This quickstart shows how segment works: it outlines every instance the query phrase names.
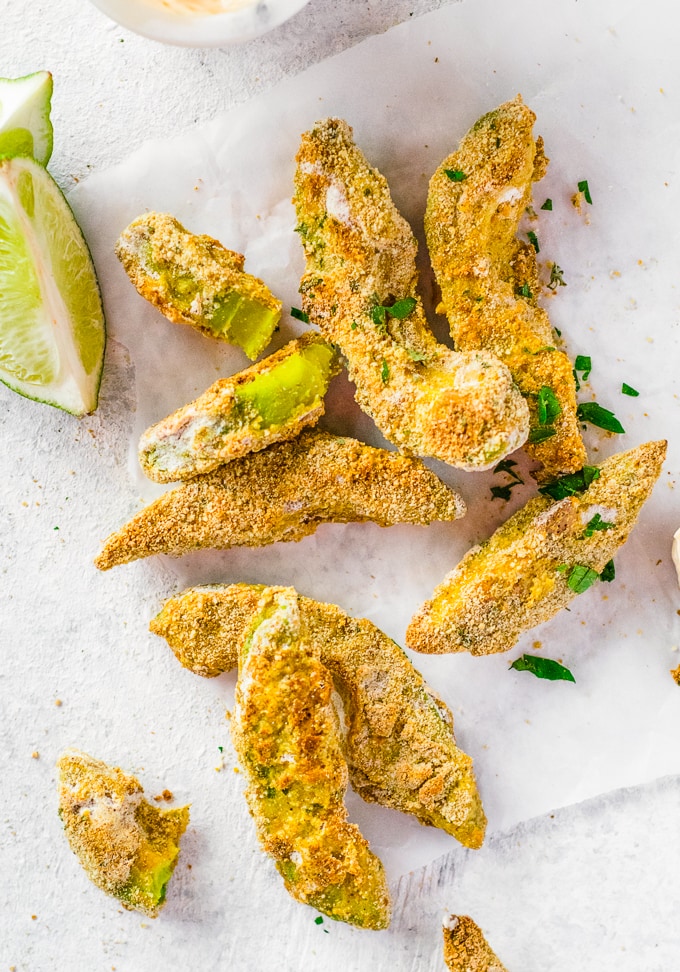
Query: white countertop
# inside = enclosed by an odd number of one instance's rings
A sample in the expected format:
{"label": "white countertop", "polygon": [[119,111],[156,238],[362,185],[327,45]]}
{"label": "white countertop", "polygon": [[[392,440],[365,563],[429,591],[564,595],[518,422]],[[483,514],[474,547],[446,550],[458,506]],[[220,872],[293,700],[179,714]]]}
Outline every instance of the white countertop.
{"label": "white countertop", "polygon": [[[219,838],[231,830],[228,812],[216,836],[214,819],[195,814],[165,910],[156,922],[125,912],[90,885],[63,841],[54,806],[54,757],[69,744],[87,749],[94,722],[102,723],[112,746],[144,753],[139,765],[120,763],[158,793],[178,776],[187,724],[199,718],[189,704],[188,676],[144,631],[161,597],[174,593],[173,578],[157,571],[144,616],[130,621],[119,607],[145,570],[92,580],[84,577],[101,536],[130,513],[128,491],[123,490],[131,417],[106,403],[129,394],[131,365],[121,346],[109,348],[105,392],[99,412],[81,422],[16,397],[0,385],[0,432],[3,458],[0,488],[0,774],[0,972],[180,972],[202,970],[309,972],[442,972],[440,919],[446,910],[474,916],[511,972],[571,972],[578,967],[607,972],[672,972],[680,966],[680,931],[676,915],[680,876],[680,776],[618,791],[492,835],[479,853],[457,847],[424,869],[402,877],[394,888],[394,920],[389,932],[369,933],[332,923],[314,924],[314,913],[289,900],[252,840],[224,865]],[[287,25],[244,47],[204,51],[167,48],[120,30],[84,0],[48,4],[0,0],[0,75],[11,77],[46,68],[54,74],[55,151],[50,169],[64,189],[122,159],[147,137],[161,137],[242,103],[318,61],[405,20],[446,5],[442,0],[314,0]],[[206,789],[214,776],[217,748],[228,734],[219,724],[228,693],[219,688],[203,717]],[[162,692],[168,695],[167,719],[151,724],[146,716],[145,697]],[[178,799],[190,801],[197,795],[175,790]],[[87,607],[94,590],[97,613]],[[537,0],[537,17],[547,15]]]}

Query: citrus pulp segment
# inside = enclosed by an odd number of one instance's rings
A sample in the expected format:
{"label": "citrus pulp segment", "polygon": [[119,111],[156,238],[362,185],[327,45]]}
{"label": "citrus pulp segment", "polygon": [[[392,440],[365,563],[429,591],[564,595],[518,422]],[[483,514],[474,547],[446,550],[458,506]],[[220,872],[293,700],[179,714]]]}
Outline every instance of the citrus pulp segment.
{"label": "citrus pulp segment", "polygon": [[22,396],[59,407],[76,415],[88,414],[96,408],[105,346],[105,325],[98,285],[87,245],[68,205],[57,185],[42,167],[27,156],[0,160],[0,380]]}
{"label": "citrus pulp segment", "polygon": [[43,166],[47,165],[52,153],[53,141],[53,132],[50,118],[51,100],[53,85],[51,74],[45,70],[17,79],[0,78],[0,156],[30,155]]}

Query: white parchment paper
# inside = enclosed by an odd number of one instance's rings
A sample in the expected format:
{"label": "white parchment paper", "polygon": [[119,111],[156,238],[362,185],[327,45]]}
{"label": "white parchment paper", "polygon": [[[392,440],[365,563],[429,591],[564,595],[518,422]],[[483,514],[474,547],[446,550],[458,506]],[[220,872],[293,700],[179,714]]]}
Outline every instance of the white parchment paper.
{"label": "white parchment paper", "polygon": [[[353,125],[358,144],[389,180],[395,201],[420,237],[428,177],[478,116],[519,92],[535,111],[551,162],[546,178],[534,188],[539,259],[559,263],[568,285],[544,300],[571,353],[592,356],[593,375],[580,394],[616,411],[627,433],[614,439],[592,429],[586,436],[592,462],[652,438],[669,438],[669,458],[657,488],[627,545],[616,558],[617,580],[592,588],[554,620],[532,631],[509,654],[479,659],[464,656],[414,657],[413,661],[454,710],[458,742],[473,757],[491,831],[611,789],[679,772],[680,692],[668,672],[680,662],[680,596],[670,558],[670,539],[678,524],[680,313],[677,284],[680,247],[678,238],[680,78],[672,32],[663,28],[663,0],[613,2],[464,0],[365,42],[213,122],[145,145],[125,162],[82,183],[69,197],[90,243],[102,285],[114,355],[127,348],[134,373],[134,412],[127,476],[112,478],[112,488],[126,490],[130,515],[161,491],[143,478],[135,462],[136,440],[145,427],[201,393],[213,380],[247,366],[245,356],[168,322],[137,295],[113,255],[114,240],[128,222],[148,208],[174,213],[190,231],[208,233],[246,255],[246,269],[265,279],[287,309],[298,304],[297,286],[303,264],[290,197],[299,134],[321,116],[340,115]],[[456,524],[380,529],[372,525],[325,526],[300,543],[253,550],[211,551],[117,568],[131,579],[120,613],[138,631],[167,596],[190,584],[246,581],[294,585],[308,596],[337,603],[350,613],[369,617],[400,643],[412,613],[472,543],[484,538],[533,493],[530,485],[515,490],[511,504],[490,501],[489,487],[505,477],[465,474],[432,462],[432,467],[467,498],[469,515]],[[351,799],[351,810],[393,876],[425,863],[452,846],[450,838],[395,813]],[[381,436],[355,405],[345,376],[334,379],[325,425],[378,445]],[[564,662],[575,674],[576,684],[546,682],[507,669],[514,657],[531,649]],[[208,710],[229,693],[234,679],[192,680],[176,669],[194,709]],[[594,203],[575,209],[570,198],[587,178]],[[302,328],[286,314],[271,351]],[[185,791],[198,784],[189,751],[180,770]],[[622,381],[640,390],[638,399],[621,395]],[[100,539],[122,524],[101,521]],[[202,751],[201,719],[192,744]],[[431,298],[430,278],[424,270],[423,293]],[[546,197],[553,199],[552,212],[539,209]],[[149,710],[164,703],[150,697]]]}

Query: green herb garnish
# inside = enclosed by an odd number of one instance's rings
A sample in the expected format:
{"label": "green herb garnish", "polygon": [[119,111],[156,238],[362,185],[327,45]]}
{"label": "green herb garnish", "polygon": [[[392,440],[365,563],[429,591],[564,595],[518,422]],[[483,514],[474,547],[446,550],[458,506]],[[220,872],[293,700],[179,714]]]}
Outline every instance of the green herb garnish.
{"label": "green herb garnish", "polygon": [[302,310],[296,307],[291,307],[290,313],[292,317],[305,323],[309,323],[309,315]]}
{"label": "green herb garnish", "polygon": [[538,393],[537,408],[538,421],[541,426],[552,425],[560,414],[562,410],[559,402],[553,390],[548,386],[542,386]]}
{"label": "green herb garnish", "polygon": [[524,482],[518,476],[514,469],[517,463],[511,459],[504,459],[495,466],[493,470],[494,474],[502,472],[505,472],[516,478],[521,482]]}
{"label": "green herb garnish", "polygon": [[416,362],[422,362],[427,360],[427,356],[425,353],[421,352],[408,348],[406,348],[407,353],[412,360]]}
{"label": "green herb garnish", "polygon": [[383,383],[387,383],[390,373],[388,362],[383,357],[382,361],[381,372],[381,379]]}
{"label": "green herb garnish", "polygon": [[533,295],[527,283],[525,283],[518,287],[515,291],[517,295],[521,296],[527,299],[532,299]]}
{"label": "green herb garnish", "polygon": [[597,512],[585,527],[583,535],[584,538],[589,538],[593,536],[595,532],[608,530],[614,528],[616,524],[602,520],[601,516]]}
{"label": "green herb garnish", "polygon": [[383,333],[386,331],[387,321],[387,309],[384,305],[376,304],[371,307],[370,315],[372,320],[379,332]]}
{"label": "green herb garnish", "polygon": [[460,182],[466,179],[467,175],[463,171],[456,169],[445,169],[444,171],[446,175],[451,181],[456,182]]}
{"label": "green herb garnish", "polygon": [[540,253],[540,248],[538,240],[536,233],[532,230],[527,232],[527,236],[536,253]]}
{"label": "green herb garnish", "polygon": [[583,593],[599,579],[600,575],[593,569],[584,565],[578,564],[570,566],[566,564],[562,564],[557,567],[558,572],[564,572],[569,571],[567,578],[567,583],[570,589],[577,594]]}
{"label": "green herb garnish", "polygon": [[563,680],[575,682],[575,679],[571,671],[559,663],[551,659],[532,656],[524,654],[510,665],[510,669],[518,671],[528,671],[535,675],[536,677],[549,680]]}
{"label": "green herb garnish", "polygon": [[319,915],[314,920],[315,924],[319,925],[323,923],[323,917]]}
{"label": "green herb garnish", "polygon": [[563,278],[563,271],[556,263],[552,263],[551,266],[550,279],[547,287],[552,290],[556,290],[558,286],[567,286],[566,282]]}
{"label": "green herb garnish", "polygon": [[553,207],[552,199],[550,198],[546,198],[545,202],[541,205],[541,210],[552,211]]}
{"label": "green herb garnish", "polygon": [[599,478],[600,472],[597,467],[585,465],[579,472],[566,475],[554,481],[539,488],[539,492],[544,495],[547,495],[556,500],[560,500],[568,496],[585,491],[595,479]]}
{"label": "green herb garnish", "polygon": [[356,330],[358,326],[356,321],[352,321],[350,326],[351,330]]}
{"label": "green herb garnish", "polygon": [[592,200],[587,179],[578,182],[578,191],[583,193],[585,200],[588,204],[592,204]]}
{"label": "green herb garnish", "polygon": [[416,299],[412,297],[407,297],[397,301],[392,305],[386,309],[389,316],[400,320],[404,319],[410,315],[416,306]]}
{"label": "green herb garnish", "polygon": [[582,372],[582,380],[587,381],[590,375],[592,368],[591,356],[577,355],[575,360],[574,367],[575,371]]}
{"label": "green herb garnish", "polygon": [[591,424],[602,429],[622,435],[625,431],[621,424],[612,412],[602,407],[595,402],[579,404],[577,410],[577,416],[580,420]]}
{"label": "green herb garnish", "polygon": [[527,442],[530,444],[537,444],[546,440],[552,437],[556,434],[556,429],[549,427],[535,427],[530,430]]}
{"label": "green herb garnish", "polygon": [[604,582],[612,582],[615,578],[615,565],[613,559],[609,560],[600,574],[600,580]]}
{"label": "green herb garnish", "polygon": [[629,396],[634,397],[639,397],[639,392],[624,382],[621,389],[622,393]]}
{"label": "green herb garnish", "polygon": [[387,325],[387,321],[388,317],[402,320],[409,316],[415,308],[417,303],[416,299],[412,297],[403,298],[395,302],[391,305],[382,305],[378,303],[377,294],[374,298],[375,302],[370,310],[372,320],[379,332],[385,333]]}
{"label": "green herb garnish", "polygon": [[492,486],[490,490],[493,499],[498,498],[507,501],[511,498],[511,493],[513,488],[524,483],[523,479],[518,475],[514,468],[518,463],[510,459],[504,459],[495,466],[493,473],[507,473],[512,479],[511,483],[501,486]]}
{"label": "green herb garnish", "polygon": [[490,491],[493,499],[498,498],[506,501],[510,500],[512,489],[519,483],[513,482],[504,486],[491,486]]}

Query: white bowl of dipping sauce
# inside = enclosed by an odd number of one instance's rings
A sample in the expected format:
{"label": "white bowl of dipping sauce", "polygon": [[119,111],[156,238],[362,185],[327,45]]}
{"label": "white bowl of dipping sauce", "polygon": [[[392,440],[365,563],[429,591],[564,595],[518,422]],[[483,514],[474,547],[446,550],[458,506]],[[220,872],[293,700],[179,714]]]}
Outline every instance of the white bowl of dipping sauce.
{"label": "white bowl of dipping sauce", "polygon": [[100,10],[121,25],[148,38],[170,44],[189,47],[218,47],[251,40],[278,26],[298,12],[310,0],[91,0]]}

